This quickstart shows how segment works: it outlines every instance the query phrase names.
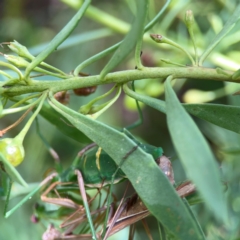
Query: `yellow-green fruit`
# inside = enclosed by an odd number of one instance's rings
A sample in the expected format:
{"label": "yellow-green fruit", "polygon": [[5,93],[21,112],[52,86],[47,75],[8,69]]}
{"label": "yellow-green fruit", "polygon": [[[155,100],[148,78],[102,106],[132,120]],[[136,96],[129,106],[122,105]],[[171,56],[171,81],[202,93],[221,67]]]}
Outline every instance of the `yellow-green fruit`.
{"label": "yellow-green fruit", "polygon": [[21,143],[19,145],[19,142],[14,139],[10,138],[7,138],[0,140],[0,153],[4,156],[6,160],[10,162],[14,167],[18,165],[23,161],[25,154],[24,149]]}

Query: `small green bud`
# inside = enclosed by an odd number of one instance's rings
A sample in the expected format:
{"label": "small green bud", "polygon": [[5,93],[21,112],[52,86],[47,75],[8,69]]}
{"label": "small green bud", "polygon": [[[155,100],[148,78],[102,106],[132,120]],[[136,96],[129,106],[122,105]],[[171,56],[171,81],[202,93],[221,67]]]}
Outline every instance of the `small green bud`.
{"label": "small green bud", "polygon": [[81,106],[79,110],[80,113],[85,115],[88,114],[91,108],[91,105],[90,104],[86,104],[86,105]]}
{"label": "small green bud", "polygon": [[25,154],[24,147],[23,149],[22,143],[21,143],[17,140],[13,138],[7,138],[0,140],[0,151],[1,153],[14,167],[17,166],[23,161]]}
{"label": "small green bud", "polygon": [[150,36],[155,42],[159,43],[163,43],[163,41],[162,41],[164,37],[162,35],[158,34],[150,34]]}
{"label": "small green bud", "polygon": [[155,42],[160,43],[165,43],[173,46],[182,50],[183,50],[181,46],[168,38],[162,35],[158,34],[150,34],[150,36]]}
{"label": "small green bud", "polygon": [[30,59],[32,60],[34,57],[35,56],[31,55],[27,48],[19,43],[15,40],[13,41],[15,42],[10,42],[10,44],[8,46],[12,51],[18,54],[18,56]]}
{"label": "small green bud", "polygon": [[4,54],[4,56],[8,61],[9,62],[11,63],[17,67],[22,68],[20,67],[24,67],[24,68],[28,66],[29,64],[29,62],[24,59],[24,58],[12,55],[8,55]]}
{"label": "small green bud", "polygon": [[192,10],[187,10],[185,14],[185,21],[187,26],[189,26],[193,24],[194,24],[195,20],[194,21],[194,16]]}
{"label": "small green bud", "polygon": [[90,110],[89,110],[88,114],[94,114],[101,110],[102,110],[102,108],[106,106],[106,104],[102,104],[100,105],[92,105]]}

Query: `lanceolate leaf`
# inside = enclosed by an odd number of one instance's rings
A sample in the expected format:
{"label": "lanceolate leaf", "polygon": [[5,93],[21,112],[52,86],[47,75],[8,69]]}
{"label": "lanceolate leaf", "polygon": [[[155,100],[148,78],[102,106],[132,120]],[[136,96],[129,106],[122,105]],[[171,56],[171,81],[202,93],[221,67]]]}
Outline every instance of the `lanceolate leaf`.
{"label": "lanceolate leaf", "polygon": [[[239,119],[240,115],[240,107],[228,105],[214,104],[181,104],[188,112],[197,117],[210,122],[216,125],[234,132],[240,133],[240,123]],[[126,84],[123,87],[123,88],[127,95],[152,107],[161,112],[166,113],[166,105],[165,101],[157,99],[141,94],[134,92],[128,88]]]}
{"label": "lanceolate leaf", "polygon": [[130,30],[116,51],[112,57],[104,68],[101,72],[100,75],[101,79],[102,79],[122,61],[125,59],[128,54],[132,51],[136,44],[139,39],[142,38],[146,16],[148,8],[148,0],[138,0],[137,3],[137,13],[133,24]]}
{"label": "lanceolate leaf", "polygon": [[131,151],[121,168],[125,173],[131,182],[137,192],[151,213],[180,240],[205,239],[191,215],[183,203],[181,199],[177,196],[176,192],[168,180],[156,164],[152,157],[139,148],[134,151],[132,151],[136,144],[123,133],[116,130],[102,123],[87,117],[74,111],[59,103],[52,97],[51,98],[50,105],[58,112],[64,116],[73,125],[80,130],[101,147],[111,156],[118,165],[122,162],[122,159]]}
{"label": "lanceolate leaf", "polygon": [[239,134],[240,134],[240,123],[239,119],[240,115],[240,107],[227,105],[215,104],[183,104],[184,107],[188,112],[197,117],[203,119],[223,128],[230,130]]}
{"label": "lanceolate leaf", "polygon": [[227,206],[224,196],[220,176],[219,169],[216,163],[216,161],[206,141],[201,133],[192,119],[187,113],[178,100],[170,84],[172,77],[170,76],[165,83],[166,93],[166,104],[167,122],[173,143],[188,176],[196,185],[200,193],[208,206],[214,213],[217,217],[226,223],[228,219]]}

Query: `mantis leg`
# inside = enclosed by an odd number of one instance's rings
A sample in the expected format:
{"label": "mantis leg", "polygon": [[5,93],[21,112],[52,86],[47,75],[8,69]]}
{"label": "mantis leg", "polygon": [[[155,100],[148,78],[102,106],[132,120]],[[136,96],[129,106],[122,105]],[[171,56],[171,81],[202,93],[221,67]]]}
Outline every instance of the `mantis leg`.
{"label": "mantis leg", "polygon": [[72,183],[70,183],[55,182],[51,184],[47,189],[41,196],[41,200],[44,202],[45,202],[58,205],[61,206],[76,209],[83,209],[83,207],[75,203],[71,200],[66,198],[51,198],[47,197],[47,194],[53,190],[57,185],[68,185]]}
{"label": "mantis leg", "polygon": [[142,221],[144,228],[149,239],[149,240],[153,240],[152,236],[150,232],[150,230],[147,223],[145,219],[140,220]]}

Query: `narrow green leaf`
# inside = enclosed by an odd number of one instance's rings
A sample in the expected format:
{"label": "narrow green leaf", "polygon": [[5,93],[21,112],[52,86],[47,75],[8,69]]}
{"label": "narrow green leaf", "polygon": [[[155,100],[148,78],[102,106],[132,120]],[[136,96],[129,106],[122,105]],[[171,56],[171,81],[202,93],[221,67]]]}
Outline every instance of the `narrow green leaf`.
{"label": "narrow green leaf", "polygon": [[41,116],[42,116],[51,123],[57,127],[57,129],[67,136],[73,139],[78,142],[83,143],[90,143],[91,141],[88,137],[73,126],[61,115],[57,112],[52,110],[51,106],[49,106],[49,104],[45,102],[40,112]]}
{"label": "narrow green leaf", "polygon": [[[164,174],[161,171],[151,156],[138,147],[137,149],[128,156],[121,168],[125,173],[131,182],[137,192],[151,213],[176,236],[181,240],[188,240],[197,239],[195,240],[205,239],[195,222],[191,215]],[[92,119],[86,116],[76,112],[59,103],[52,97],[51,98],[50,105],[67,119],[77,128],[89,137],[93,141],[103,148],[115,161],[119,165],[124,157],[137,145],[123,133],[116,130],[98,121]]]}
{"label": "narrow green leaf", "polygon": [[[240,123],[239,119],[240,113],[240,107],[230,105],[212,104],[181,104],[188,112],[197,117],[212,123],[216,125],[229,130],[235,132],[239,134],[240,132]],[[166,113],[166,105],[165,101],[157,99],[141,94],[134,92],[127,87],[126,83],[123,87],[123,89],[127,95],[152,107],[161,112]]]}
{"label": "narrow green leaf", "polygon": [[[100,28],[102,29],[98,29],[90,31],[83,33],[78,34],[68,37],[58,48],[58,50],[61,50],[69,48],[74,46],[78,46],[83,43],[88,42],[88,43],[93,40],[106,37],[113,35],[113,32],[110,30],[106,28]],[[50,43],[42,43],[30,48],[29,47],[29,51],[32,55],[36,55],[43,51],[47,46]]]}
{"label": "narrow green leaf", "polygon": [[60,44],[69,36],[76,27],[87,9],[91,2],[91,0],[85,0],[83,4],[76,14],[74,16],[62,30],[58,33],[44,50],[29,64],[25,71],[24,78],[27,79],[31,71],[38,65],[48,56],[54,51],[55,51]]}
{"label": "narrow green leaf", "polygon": [[228,219],[228,214],[226,200],[224,197],[219,170],[216,161],[206,141],[194,122],[185,110],[178,100],[172,88],[170,82],[173,76],[169,76],[165,84],[166,92],[167,123],[171,136],[172,140],[180,159],[189,178],[191,180],[196,184],[197,188],[208,206],[218,218],[227,223]]}
{"label": "narrow green leaf", "polygon": [[50,182],[53,178],[57,176],[57,173],[53,173],[46,177],[41,183],[33,184],[29,184],[33,186],[28,186],[26,190],[27,193],[28,191],[28,194],[22,199],[11,209],[5,214],[5,218],[7,218],[11,215],[20,207],[25,203],[37,192],[46,184]]}
{"label": "narrow green leaf", "polygon": [[15,168],[16,167],[13,167],[5,157],[0,153],[0,163],[4,165],[3,166],[7,174],[8,174],[12,181],[13,181],[17,182],[23,186],[27,187],[28,186],[24,179],[21,176]]}
{"label": "narrow green leaf", "polygon": [[9,191],[11,183],[11,181],[8,174],[2,170],[0,168],[0,181],[2,189],[2,195],[0,195],[1,197],[5,197],[7,196],[7,192]]}
{"label": "narrow green leaf", "polygon": [[203,62],[211,52],[217,45],[230,31],[235,25],[239,19],[240,17],[240,5],[239,3],[234,12],[225,24],[221,31],[219,32],[215,38],[208,47],[202,54],[199,60],[199,62],[200,66],[201,66]]}
{"label": "narrow green leaf", "polygon": [[22,201],[18,202],[19,203],[15,205],[12,209],[7,212],[6,211],[5,218],[7,218],[20,207],[26,202],[38,191],[42,188],[42,184],[41,186],[40,184],[36,187],[22,199],[20,200]]}
{"label": "narrow green leaf", "polygon": [[136,44],[140,37],[141,39],[144,31],[144,26],[148,8],[148,0],[138,0],[137,3],[137,13],[133,24],[130,30],[123,40],[118,48],[115,52],[114,54],[107,64],[103,69],[100,74],[100,78],[102,79],[122,61],[125,59],[128,54],[132,51]]}
{"label": "narrow green leaf", "polygon": [[216,125],[229,130],[237,133],[240,134],[240,123],[239,119],[240,115],[240,107],[228,105],[214,104],[183,104],[184,107],[188,112],[197,117],[212,123]]}

